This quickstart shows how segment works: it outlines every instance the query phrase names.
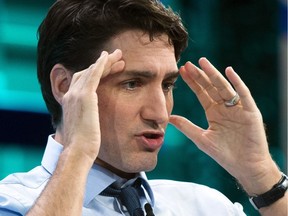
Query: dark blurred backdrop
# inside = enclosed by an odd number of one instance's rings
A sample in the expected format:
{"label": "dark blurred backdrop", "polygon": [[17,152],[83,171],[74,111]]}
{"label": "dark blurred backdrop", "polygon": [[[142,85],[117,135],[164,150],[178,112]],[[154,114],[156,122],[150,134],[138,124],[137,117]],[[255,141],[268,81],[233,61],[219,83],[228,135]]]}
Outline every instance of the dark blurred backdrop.
{"label": "dark blurred backdrop", "polygon": [[[263,115],[264,120],[267,126],[267,134],[270,145],[271,154],[282,170],[287,173],[287,56],[287,2],[278,0],[201,0],[163,0],[162,2],[180,13],[190,34],[189,47],[183,54],[180,63],[190,60],[196,64],[200,57],[205,56],[222,71],[228,66],[232,65],[250,89]],[[36,77],[36,62],[37,28],[50,6],[55,1],[49,0],[0,0],[0,164],[0,179],[13,172],[21,172],[26,171],[39,164],[45,147],[48,134],[53,133],[49,116],[44,105]],[[147,175],[151,178],[165,178],[202,183],[220,190],[232,200],[242,203],[248,215],[259,215],[256,211],[252,208],[244,192],[239,189],[234,179],[215,162],[196,148],[193,143],[171,126],[169,126],[164,146],[159,155],[159,163],[156,169]],[[207,124],[203,110],[195,97],[180,78],[175,91],[175,104],[174,113],[184,115],[197,124],[205,128]]]}

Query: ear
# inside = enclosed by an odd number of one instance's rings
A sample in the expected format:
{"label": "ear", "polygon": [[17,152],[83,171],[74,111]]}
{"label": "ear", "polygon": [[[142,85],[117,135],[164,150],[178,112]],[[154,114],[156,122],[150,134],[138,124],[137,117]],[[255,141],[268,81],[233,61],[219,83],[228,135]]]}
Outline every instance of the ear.
{"label": "ear", "polygon": [[56,64],[52,69],[50,75],[50,79],[52,92],[54,97],[59,104],[62,105],[62,99],[66,92],[68,91],[70,84],[72,76],[70,71],[66,69],[63,65],[59,64]]}

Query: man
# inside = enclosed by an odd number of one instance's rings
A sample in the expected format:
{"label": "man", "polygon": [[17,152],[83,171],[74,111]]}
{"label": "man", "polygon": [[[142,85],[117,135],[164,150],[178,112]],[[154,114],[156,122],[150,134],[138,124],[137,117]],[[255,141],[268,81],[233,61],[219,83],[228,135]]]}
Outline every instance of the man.
{"label": "man", "polygon": [[[157,163],[157,155],[162,145],[166,127],[169,122],[173,124],[195,143],[198,147],[214,159],[239,181],[249,196],[261,195],[268,192],[269,198],[274,184],[282,192],[274,199],[264,199],[269,203],[255,203],[262,215],[285,215],[287,208],[286,180],[270,157],[261,115],[248,89],[231,67],[226,68],[226,75],[231,84],[204,57],[199,60],[201,69],[189,62],[178,69],[177,62],[187,42],[187,35],[179,17],[170,10],[163,7],[157,0],[59,0],[52,7],[39,29],[38,60],[38,75],[43,95],[57,132],[49,137],[43,160],[42,165],[25,174],[10,175],[0,183],[0,215],[144,215],[145,210],[148,215],[244,215],[241,205],[237,203],[233,204],[222,194],[212,189],[197,184],[162,180],[147,180],[144,172],[153,169]],[[183,117],[172,115],[173,101],[172,91],[179,73],[190,88],[194,91],[206,112],[209,128],[205,130],[198,127]],[[133,203],[129,198],[135,195]]]}

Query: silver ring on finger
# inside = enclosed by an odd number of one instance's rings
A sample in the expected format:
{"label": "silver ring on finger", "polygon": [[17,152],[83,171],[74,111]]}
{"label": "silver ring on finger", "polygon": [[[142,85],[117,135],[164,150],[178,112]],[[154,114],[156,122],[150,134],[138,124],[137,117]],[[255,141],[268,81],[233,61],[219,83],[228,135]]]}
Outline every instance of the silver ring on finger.
{"label": "silver ring on finger", "polygon": [[224,103],[226,107],[230,107],[234,106],[238,104],[240,100],[240,98],[237,92],[236,92],[235,96],[231,99],[227,101],[224,102]]}

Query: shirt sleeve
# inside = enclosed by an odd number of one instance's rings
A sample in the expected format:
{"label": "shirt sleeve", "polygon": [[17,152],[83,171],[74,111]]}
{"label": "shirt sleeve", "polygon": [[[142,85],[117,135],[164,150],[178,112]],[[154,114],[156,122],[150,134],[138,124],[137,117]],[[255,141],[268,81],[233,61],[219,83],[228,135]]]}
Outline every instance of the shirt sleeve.
{"label": "shirt sleeve", "polygon": [[19,201],[12,196],[13,194],[11,196],[7,194],[2,192],[2,194],[0,191],[0,216],[18,216],[25,215],[27,208]]}
{"label": "shirt sleeve", "polygon": [[18,213],[8,210],[0,208],[0,216],[22,216],[22,214]]}

